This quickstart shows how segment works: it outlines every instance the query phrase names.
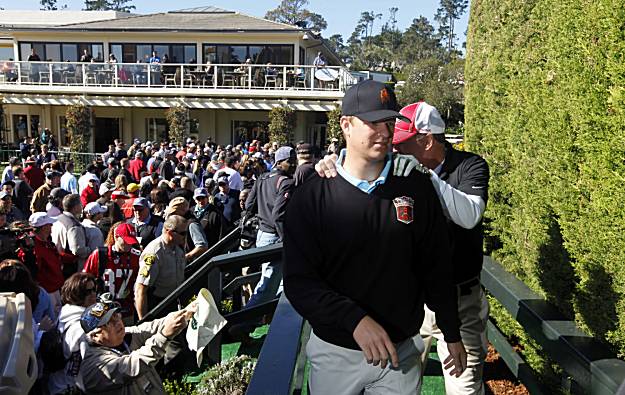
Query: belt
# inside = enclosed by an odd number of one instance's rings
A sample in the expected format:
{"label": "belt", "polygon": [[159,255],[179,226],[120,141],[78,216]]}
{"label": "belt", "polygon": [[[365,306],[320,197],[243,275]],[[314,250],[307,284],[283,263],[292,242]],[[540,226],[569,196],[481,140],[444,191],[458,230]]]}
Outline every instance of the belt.
{"label": "belt", "polygon": [[474,278],[466,281],[457,285],[459,293],[459,295],[463,296],[471,294],[471,289],[475,286],[480,284],[480,280],[478,276]]}

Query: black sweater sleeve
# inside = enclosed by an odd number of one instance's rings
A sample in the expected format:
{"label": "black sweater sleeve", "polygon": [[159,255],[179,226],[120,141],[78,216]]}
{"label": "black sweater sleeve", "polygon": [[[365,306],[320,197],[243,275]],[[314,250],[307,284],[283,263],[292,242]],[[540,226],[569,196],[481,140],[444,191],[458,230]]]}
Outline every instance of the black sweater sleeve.
{"label": "black sweater sleeve", "polygon": [[352,333],[360,321],[367,313],[351,299],[334,291],[320,276],[322,269],[322,249],[320,244],[319,235],[315,234],[315,229],[323,229],[317,223],[320,219],[319,206],[315,204],[318,200],[305,196],[313,191],[300,189],[294,193],[286,211],[284,226],[284,287],[285,293],[294,308],[313,325],[343,327],[348,333]]}

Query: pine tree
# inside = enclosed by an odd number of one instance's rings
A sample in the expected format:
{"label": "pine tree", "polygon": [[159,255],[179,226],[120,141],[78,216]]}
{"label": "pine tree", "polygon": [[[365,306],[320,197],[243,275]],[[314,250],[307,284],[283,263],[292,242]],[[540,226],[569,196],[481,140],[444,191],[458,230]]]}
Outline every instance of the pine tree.
{"label": "pine tree", "polygon": [[85,0],[85,3],[84,1],[85,6],[84,10],[93,10],[95,11],[110,10],[112,5],[110,1],[108,0]]}
{"label": "pine tree", "polygon": [[40,0],[41,8],[41,10],[56,10],[58,9],[57,4],[57,0]]}
{"label": "pine tree", "polygon": [[434,19],[439,23],[439,31],[440,39],[444,41],[449,52],[455,49],[455,21],[459,19],[465,12],[468,6],[468,0],[440,0],[440,4]]}
{"label": "pine tree", "polygon": [[129,4],[132,0],[110,0],[110,9],[121,12],[130,12],[137,8],[133,5]]}
{"label": "pine tree", "polygon": [[283,23],[294,25],[298,24],[307,29],[320,32],[327,27],[327,23],[321,15],[314,13],[305,8],[309,4],[309,0],[282,0],[280,4],[277,8],[270,10],[266,13],[265,18],[271,20]]}

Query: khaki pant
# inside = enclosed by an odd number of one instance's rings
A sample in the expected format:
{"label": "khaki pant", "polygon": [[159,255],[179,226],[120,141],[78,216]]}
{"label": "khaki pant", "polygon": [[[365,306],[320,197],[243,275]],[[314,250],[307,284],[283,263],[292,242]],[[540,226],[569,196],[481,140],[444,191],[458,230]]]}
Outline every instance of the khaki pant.
{"label": "khaki pant", "polygon": [[354,395],[365,394],[394,395],[415,394],[420,393],[421,381],[421,365],[419,357],[423,351],[423,341],[419,335],[395,345],[399,360],[399,369],[392,368],[390,363],[384,368],[367,363],[362,351],[344,348],[324,341],[319,338],[312,332],[306,347],[307,356],[310,362],[309,386],[311,395]]}
{"label": "khaki pant", "polygon": [[[483,373],[484,362],[487,352],[488,343],[486,332],[489,309],[488,302],[480,284],[476,284],[469,289],[470,293],[462,296],[459,288],[458,293],[459,318],[461,322],[461,337],[467,352],[467,370],[459,377],[452,377],[443,367],[445,383],[446,394],[450,395],[469,394],[484,394]],[[425,351],[421,356],[424,370],[433,337],[437,339],[437,351],[441,364],[449,355],[447,345],[440,330],[436,325],[435,314],[425,306],[425,319],[420,331],[425,345]]]}

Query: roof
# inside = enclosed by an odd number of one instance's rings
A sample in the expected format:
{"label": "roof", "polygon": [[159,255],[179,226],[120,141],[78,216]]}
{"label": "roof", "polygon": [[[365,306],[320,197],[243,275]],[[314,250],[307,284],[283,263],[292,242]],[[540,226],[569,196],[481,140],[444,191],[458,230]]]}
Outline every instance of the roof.
{"label": "roof", "polygon": [[112,11],[83,11],[61,10],[46,11],[40,10],[0,10],[0,27],[11,28],[46,28],[73,23],[82,23],[123,18],[133,15],[129,13]]}
{"label": "roof", "polygon": [[68,24],[53,27],[54,30],[107,31],[185,31],[206,32],[249,31],[288,32],[303,31],[299,27],[251,16],[238,12],[225,10],[217,7],[208,6],[177,10],[167,12],[133,16],[93,22]]}

